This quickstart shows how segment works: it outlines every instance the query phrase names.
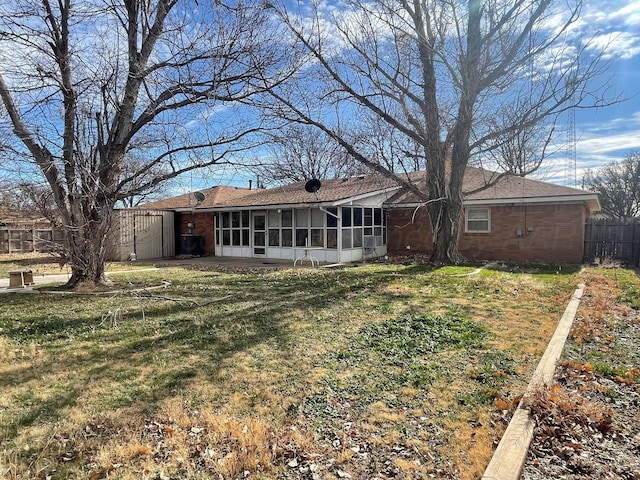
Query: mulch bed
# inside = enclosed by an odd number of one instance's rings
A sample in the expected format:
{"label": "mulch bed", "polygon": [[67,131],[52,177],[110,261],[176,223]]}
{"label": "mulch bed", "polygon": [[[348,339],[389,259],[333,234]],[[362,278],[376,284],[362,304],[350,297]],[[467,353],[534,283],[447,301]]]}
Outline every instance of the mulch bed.
{"label": "mulch bed", "polygon": [[530,408],[537,423],[522,480],[570,479],[623,479],[640,480],[640,354],[637,349],[640,344],[640,312],[624,306],[617,301],[618,293],[614,285],[601,283],[604,279],[589,283],[563,357],[556,370],[554,387],[536,396]]}

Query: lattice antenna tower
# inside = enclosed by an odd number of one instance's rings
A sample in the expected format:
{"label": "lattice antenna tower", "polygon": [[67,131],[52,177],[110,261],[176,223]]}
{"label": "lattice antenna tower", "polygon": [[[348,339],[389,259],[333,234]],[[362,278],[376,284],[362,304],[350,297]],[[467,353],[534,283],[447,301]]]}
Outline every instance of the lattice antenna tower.
{"label": "lattice antenna tower", "polygon": [[[576,120],[575,106],[572,106],[568,111],[567,131],[566,148],[565,175],[565,182],[566,186],[577,187],[576,143],[576,125],[575,118]],[[574,95],[572,95],[572,104],[574,99]]]}
{"label": "lattice antenna tower", "polygon": [[565,88],[570,89],[570,107],[567,112],[568,116],[567,123],[566,154],[565,169],[565,185],[573,187],[577,187],[576,142],[576,102],[577,76],[577,72],[568,72],[568,76],[565,80]]}

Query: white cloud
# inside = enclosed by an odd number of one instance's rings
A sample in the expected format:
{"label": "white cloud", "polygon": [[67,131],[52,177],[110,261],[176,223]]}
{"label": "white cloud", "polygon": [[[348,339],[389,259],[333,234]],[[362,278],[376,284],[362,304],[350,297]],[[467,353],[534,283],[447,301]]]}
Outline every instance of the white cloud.
{"label": "white cloud", "polygon": [[640,148],[640,128],[636,128],[628,131],[610,135],[606,135],[578,141],[576,145],[577,152],[583,152],[588,155],[595,155],[612,153]]}
{"label": "white cloud", "polygon": [[[599,121],[595,120],[580,124],[578,132],[578,139],[575,145],[576,160],[575,173],[576,184],[579,188],[582,177],[586,170],[598,168],[620,160],[627,154],[634,150],[640,150],[640,111],[636,111],[628,116]],[[544,180],[559,184],[573,186],[573,172],[568,171],[571,167],[568,161],[570,150],[566,142],[566,138],[561,138],[557,152],[546,161],[540,176]]]}
{"label": "white cloud", "polygon": [[605,51],[604,58],[607,59],[618,58],[623,60],[632,58],[640,54],[640,36],[630,32],[618,31],[600,34],[593,37],[590,44],[590,50],[598,52]]}
{"label": "white cloud", "polygon": [[637,27],[640,23],[640,4],[637,0],[615,1],[602,2],[601,0],[593,0],[585,6],[580,19],[575,26],[575,32],[578,38],[590,39],[592,50],[596,51],[606,48],[605,58],[612,59],[612,58],[627,59],[640,55],[640,32]]}

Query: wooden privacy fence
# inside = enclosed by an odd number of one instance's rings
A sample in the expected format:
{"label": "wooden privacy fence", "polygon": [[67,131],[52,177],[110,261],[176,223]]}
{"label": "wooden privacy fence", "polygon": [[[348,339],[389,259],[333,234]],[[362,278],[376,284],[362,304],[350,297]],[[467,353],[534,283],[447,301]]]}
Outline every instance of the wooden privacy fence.
{"label": "wooden privacy fence", "polygon": [[0,227],[0,253],[11,253],[44,252],[51,251],[64,242],[64,238],[61,230],[53,228],[47,228],[25,225],[6,225]]}
{"label": "wooden privacy fence", "polygon": [[633,219],[587,219],[585,226],[584,262],[589,262],[611,260],[617,260],[636,267],[640,266],[640,218]]}

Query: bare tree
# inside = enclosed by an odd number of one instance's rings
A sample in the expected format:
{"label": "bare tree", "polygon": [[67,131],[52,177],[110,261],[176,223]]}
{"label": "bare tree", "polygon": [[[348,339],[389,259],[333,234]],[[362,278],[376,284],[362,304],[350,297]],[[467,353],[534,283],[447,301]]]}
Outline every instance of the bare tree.
{"label": "bare tree", "polygon": [[21,197],[17,195],[16,188],[17,187],[8,180],[2,180],[0,183],[0,210],[4,210],[9,211],[13,210],[17,211],[23,209],[23,202]]}
{"label": "bare tree", "polygon": [[[166,164],[158,162],[153,162],[131,152],[127,156],[123,164],[121,178],[128,178],[128,196],[121,196],[119,202],[126,208],[132,208],[151,201],[159,200],[162,196],[170,187],[174,178],[172,175],[167,175],[169,170]],[[154,179],[166,178],[166,180],[159,182],[154,182]],[[150,163],[154,164],[149,168],[145,168]]]}
{"label": "bare tree", "polygon": [[599,194],[602,211],[613,218],[634,218],[640,216],[640,152],[634,151],[629,153],[622,160],[594,170],[588,170],[585,174],[583,181],[584,188]]}
{"label": "bare tree", "polygon": [[16,215],[25,212],[38,214],[50,220],[55,224],[58,223],[55,206],[50,189],[43,185],[7,180],[0,181],[0,206],[7,210],[14,211]]}
{"label": "bare tree", "polygon": [[284,127],[268,137],[269,154],[261,156],[256,165],[250,168],[263,182],[279,184],[294,181],[302,181],[314,178],[320,179],[343,178],[356,175],[362,172],[364,168],[360,163],[355,161],[343,148],[330,137],[313,127],[299,124],[295,124]]}
{"label": "bare tree", "polygon": [[[16,142],[12,145],[13,161],[26,162],[43,177],[50,188],[65,232],[68,250],[64,253],[72,269],[69,288],[81,282],[105,283],[104,272],[105,243],[115,203],[136,196],[180,174],[233,159],[233,155],[252,147],[259,124],[243,103],[285,78],[288,71],[287,52],[263,2],[164,0],[6,0],[0,6],[0,97],[8,115]],[[145,159],[134,166],[127,158]]]}
{"label": "bare tree", "polygon": [[[605,72],[596,43],[574,37],[572,28],[581,13],[581,1],[560,4],[551,0],[399,0],[345,0],[338,5],[318,3],[312,8],[301,2],[297,12],[283,5],[275,9],[309,59],[306,69],[299,78],[298,90],[292,87],[272,89],[276,116],[314,126],[333,138],[351,155],[366,166],[394,179],[422,199],[429,216],[433,235],[433,261],[456,262],[462,259],[457,244],[463,194],[462,187],[465,170],[475,156],[495,151],[527,135],[540,125],[554,125],[559,115],[576,105],[582,107],[604,106],[619,100],[607,97],[606,87],[597,87],[592,80]],[[333,127],[345,113],[351,118],[365,119],[388,136],[379,143],[383,150],[355,144]],[[507,168],[521,173],[534,171],[539,161],[525,165],[510,152]],[[422,183],[410,183],[402,173],[418,169],[425,172]]]}

